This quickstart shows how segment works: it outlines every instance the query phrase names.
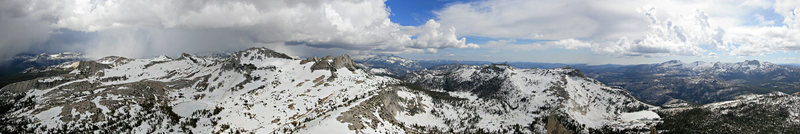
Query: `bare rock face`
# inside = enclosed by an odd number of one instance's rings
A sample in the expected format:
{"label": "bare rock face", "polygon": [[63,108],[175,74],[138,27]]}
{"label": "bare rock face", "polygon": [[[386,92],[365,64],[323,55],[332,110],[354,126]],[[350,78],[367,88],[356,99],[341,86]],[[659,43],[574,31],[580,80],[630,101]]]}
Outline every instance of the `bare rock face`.
{"label": "bare rock face", "polygon": [[301,65],[310,62],[314,62],[314,63],[311,68],[313,70],[327,70],[336,71],[336,70],[344,67],[351,71],[355,71],[358,68],[355,63],[350,57],[351,56],[344,54],[346,55],[336,56],[338,57],[329,56],[322,58],[314,57],[308,58],[305,60],[301,61]]}
{"label": "bare rock face", "polygon": [[[229,70],[238,70],[242,71],[253,70],[258,69],[252,64],[267,60],[272,58],[294,60],[294,58],[283,53],[277,52],[273,50],[266,48],[260,47],[262,48],[252,48],[242,51],[231,54],[223,63],[223,68]],[[180,59],[188,58],[189,59],[196,63],[198,58],[185,53]]]}

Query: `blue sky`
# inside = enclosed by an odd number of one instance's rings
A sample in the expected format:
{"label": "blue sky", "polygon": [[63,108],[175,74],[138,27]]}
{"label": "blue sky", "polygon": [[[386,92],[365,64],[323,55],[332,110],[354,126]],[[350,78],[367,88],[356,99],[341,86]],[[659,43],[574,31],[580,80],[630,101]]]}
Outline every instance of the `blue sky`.
{"label": "blue sky", "polygon": [[653,63],[676,59],[684,61],[712,61],[735,62],[753,59],[778,63],[800,63],[800,0],[786,0],[710,1],[700,0],[678,1],[626,0],[382,0],[281,0],[259,1],[239,0],[217,1],[212,0],[184,1],[143,0],[108,1],[63,0],[59,1],[0,1],[0,10],[0,49],[0,59],[6,59],[20,53],[76,51],[84,53],[92,59],[113,55],[135,58],[149,58],[161,55],[178,55],[182,53],[207,53],[242,50],[251,47],[266,47],[298,57],[322,56],[343,54],[360,55],[393,54],[413,59],[442,59],[504,62],[509,61],[604,64],[630,64]]}

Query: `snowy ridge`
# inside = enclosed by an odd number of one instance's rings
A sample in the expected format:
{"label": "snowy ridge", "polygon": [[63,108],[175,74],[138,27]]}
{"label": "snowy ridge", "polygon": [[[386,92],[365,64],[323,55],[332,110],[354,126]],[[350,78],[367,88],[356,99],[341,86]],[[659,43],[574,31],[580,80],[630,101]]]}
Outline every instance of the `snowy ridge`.
{"label": "snowy ridge", "polygon": [[[427,97],[422,97],[422,105],[436,109],[428,112],[446,123],[438,124],[432,128],[450,128],[455,130],[443,130],[441,131],[467,132],[514,132],[543,133],[548,130],[546,121],[549,116],[558,116],[560,121],[570,129],[585,133],[592,132],[630,130],[646,130],[658,123],[659,117],[649,109],[654,107],[635,100],[631,95],[621,89],[608,87],[592,79],[585,77],[577,70],[568,68],[548,69],[518,69],[503,65],[468,66],[464,65],[448,65],[437,69],[411,73],[405,80],[422,86],[427,89],[459,96],[444,96],[443,98],[455,97],[457,101],[428,101]],[[632,116],[620,116],[630,112]],[[421,118],[432,118],[423,114]],[[423,126],[427,124],[416,124]],[[405,122],[411,124],[415,122]]]}
{"label": "snowy ridge", "polygon": [[447,65],[412,73],[402,80],[372,74],[357,67],[347,55],[302,60],[264,48],[252,48],[224,57],[204,57],[184,54],[177,58],[162,56],[149,59],[133,59],[111,56],[92,61],[82,61],[50,67],[42,71],[54,71],[60,74],[11,84],[0,89],[0,133],[59,133],[82,132],[109,133],[235,133],[243,132],[262,133],[476,133],[480,132],[507,133],[511,132],[538,133],[556,129],[583,133],[598,132],[643,132],[659,122],[659,117],[650,111],[653,107],[638,101],[621,89],[608,87],[583,75],[580,71],[568,68],[548,69],[518,69],[503,65],[468,66],[464,65]]}
{"label": "snowy ridge", "polygon": [[272,50],[259,48],[247,50],[225,59],[204,58],[186,55],[174,60],[167,60],[163,57],[151,59],[128,59],[120,57],[109,57],[93,61],[83,61],[80,66],[72,69],[84,69],[76,73],[50,78],[43,78],[12,84],[2,89],[4,96],[22,96],[17,100],[5,100],[16,107],[3,115],[2,122],[22,122],[5,124],[4,131],[45,133],[89,130],[100,131],[147,133],[160,132],[188,132],[201,133],[226,132],[287,133],[306,126],[303,122],[318,118],[332,118],[323,116],[329,112],[347,105],[376,91],[384,85],[397,80],[371,75],[360,70],[316,71],[311,70],[312,63],[300,64],[300,60],[286,58],[268,53],[258,53]]}

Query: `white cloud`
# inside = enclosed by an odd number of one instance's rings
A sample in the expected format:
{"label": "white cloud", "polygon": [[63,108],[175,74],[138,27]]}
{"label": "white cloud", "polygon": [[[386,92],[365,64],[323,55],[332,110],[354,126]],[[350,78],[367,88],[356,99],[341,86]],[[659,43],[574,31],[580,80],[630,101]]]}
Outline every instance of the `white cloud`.
{"label": "white cloud", "polygon": [[553,41],[544,41],[532,43],[520,43],[516,40],[503,40],[489,41],[485,44],[485,48],[489,48],[497,50],[508,51],[520,51],[539,50],[551,48],[570,49],[590,48],[592,44],[587,42],[582,41],[570,38],[570,39],[561,40]]}
{"label": "white cloud", "polygon": [[727,34],[725,38],[731,43],[739,46],[735,48],[728,54],[738,56],[761,55],[784,51],[800,51],[800,1],[783,0],[779,0],[774,3],[774,12],[782,16],[784,25],[780,26],[741,27],[737,27],[731,28],[731,34]]}
{"label": "white cloud", "polygon": [[561,46],[565,48],[566,49],[571,49],[586,48],[591,47],[591,44],[586,42],[581,41],[571,38],[563,40],[562,40],[545,43],[552,46]]}
{"label": "white cloud", "polygon": [[[36,15],[31,22],[42,23],[44,33],[57,29],[64,29],[94,33],[98,34],[85,44],[85,49],[92,55],[100,55],[117,54],[125,56],[149,56],[164,53],[198,52],[222,49],[238,49],[255,45],[287,43],[292,46],[299,45],[325,49],[339,48],[354,51],[379,53],[432,52],[444,48],[459,48],[478,47],[467,43],[464,38],[458,39],[454,27],[445,27],[432,20],[422,26],[401,26],[390,21],[388,17],[389,13],[383,0],[342,0],[338,1],[318,0],[306,0],[302,1],[288,0],[253,1],[244,0],[222,1],[209,0],[191,1],[139,0],[69,0],[61,1],[14,0],[4,1],[2,5],[28,7],[41,6],[41,8],[19,11],[25,14]],[[23,46],[30,43],[12,43],[0,42],[4,46]],[[48,39],[47,34],[42,35],[22,35],[28,37]],[[14,27],[3,23],[1,27]]]}
{"label": "white cloud", "polygon": [[[770,1],[766,0],[724,1],[691,0],[673,1],[625,0],[595,1],[569,0],[561,1],[526,0],[489,0],[455,4],[436,12],[442,25],[457,27],[461,35],[478,36],[503,39],[557,40],[577,39],[581,42],[589,43],[593,51],[600,54],[653,57],[674,56],[691,56],[704,57],[709,50],[715,50],[730,55],[738,56],[755,54],[760,55],[783,51],[796,51],[800,49],[800,2],[791,0]],[[772,10],[781,18],[767,18],[761,13]],[[542,48],[544,44],[527,44],[535,50]],[[577,43],[569,43],[562,48],[568,48]],[[520,47],[526,45],[510,45],[507,47]],[[487,46],[497,42],[490,41]]]}
{"label": "white cloud", "polygon": [[634,37],[634,39],[629,39],[629,37],[622,37],[614,43],[603,45],[598,45],[597,51],[615,54],[619,54],[633,56],[662,56],[673,55],[696,56],[701,56],[706,50],[700,47],[705,45],[720,49],[725,49],[729,48],[723,42],[722,37],[725,31],[718,27],[715,27],[709,24],[706,14],[700,11],[690,14],[684,14],[666,20],[659,19],[656,15],[655,8],[650,8],[644,13],[650,20],[649,27],[650,31],[642,33],[643,37]]}

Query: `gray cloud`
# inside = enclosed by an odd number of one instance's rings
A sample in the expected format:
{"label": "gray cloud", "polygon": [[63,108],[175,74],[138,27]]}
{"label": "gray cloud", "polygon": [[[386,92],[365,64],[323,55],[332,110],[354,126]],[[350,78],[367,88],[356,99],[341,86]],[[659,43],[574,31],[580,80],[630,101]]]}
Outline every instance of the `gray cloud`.
{"label": "gray cloud", "polygon": [[[58,48],[63,50],[66,46],[83,51],[94,57],[113,55],[137,57],[153,56],[159,54],[176,54],[182,52],[201,52],[236,49],[254,46],[265,46],[295,50],[302,47],[319,48],[313,50],[322,50],[341,49],[356,53],[387,53],[436,52],[436,49],[478,47],[456,37],[454,28],[441,26],[433,20],[422,26],[401,26],[390,21],[388,17],[389,13],[383,0],[346,0],[338,1],[316,0],[303,0],[249,1],[245,0],[223,1],[208,0],[192,1],[136,0],[104,0],[90,1],[76,0],[54,1],[37,1],[9,0],[2,3],[3,7],[0,11],[0,35],[0,45],[7,48],[0,57],[7,57],[16,53],[36,49]],[[78,34],[74,37],[86,40],[68,39],[72,34]],[[10,31],[25,31],[24,34],[9,32]],[[58,47],[41,47],[43,44]]]}

